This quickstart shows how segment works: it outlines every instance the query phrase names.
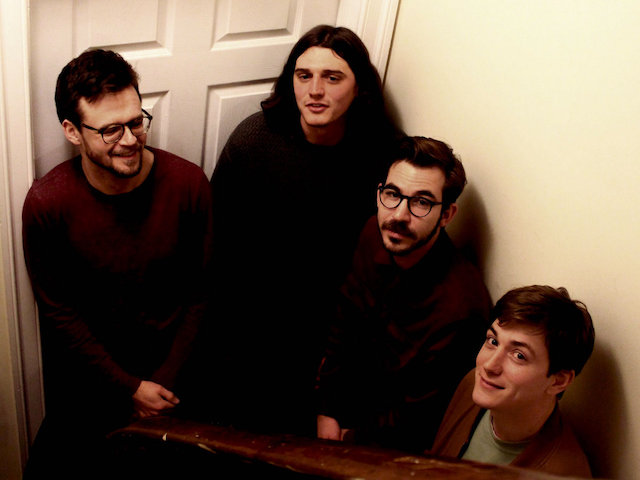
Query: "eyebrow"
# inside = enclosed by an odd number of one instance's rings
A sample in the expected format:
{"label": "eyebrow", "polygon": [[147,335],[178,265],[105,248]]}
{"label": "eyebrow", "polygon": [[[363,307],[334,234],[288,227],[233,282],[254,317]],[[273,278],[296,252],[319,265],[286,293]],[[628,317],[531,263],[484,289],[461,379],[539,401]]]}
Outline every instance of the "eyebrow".
{"label": "eyebrow", "polygon": [[115,125],[115,126],[126,125],[132,122],[144,117],[144,113],[142,112],[141,111],[140,115],[134,117],[126,122],[121,123],[115,122],[110,123],[106,124],[103,126],[98,128],[98,130],[102,130]]}
{"label": "eyebrow", "polygon": [[[530,345],[524,342],[516,341],[517,340],[513,340],[508,343],[512,346],[523,348],[527,349],[531,354],[531,355],[535,356],[535,352],[531,347]],[[492,325],[491,327],[490,325],[489,330],[498,338],[499,336],[497,332]]]}
{"label": "eyebrow", "polygon": [[[428,190],[421,190],[414,193],[414,195],[409,195],[411,196],[420,196],[429,197],[435,200],[438,198],[430,191]],[[398,191],[400,193],[402,193],[402,190],[394,184],[392,183],[388,183],[383,187],[386,188],[391,188]]]}
{"label": "eyebrow", "polygon": [[[326,69],[321,71],[321,74],[328,75],[326,74],[336,75],[340,75],[344,76],[346,75],[343,71],[339,70],[334,70]],[[301,67],[294,69],[294,73],[299,72],[309,72],[312,70],[309,68]]]}

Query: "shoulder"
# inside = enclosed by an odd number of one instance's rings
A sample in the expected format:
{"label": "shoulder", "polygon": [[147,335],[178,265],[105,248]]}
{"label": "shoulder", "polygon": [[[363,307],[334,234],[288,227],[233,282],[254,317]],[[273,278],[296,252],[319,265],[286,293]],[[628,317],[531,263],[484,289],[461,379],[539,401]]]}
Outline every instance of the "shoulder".
{"label": "shoulder", "polygon": [[450,400],[449,409],[452,412],[468,411],[470,407],[475,406],[472,399],[472,395],[475,384],[475,375],[476,369],[474,368],[465,375],[460,382],[457,387],[454,394]]}
{"label": "shoulder", "polygon": [[591,472],[587,457],[579,443],[570,425],[562,415],[558,406],[543,428],[527,448],[512,464],[518,466],[527,467],[553,474],[577,476],[581,478],[591,478]]}
{"label": "shoulder", "polygon": [[301,169],[301,161],[309,153],[293,137],[269,127],[262,112],[258,112],[244,119],[234,130],[227,141],[217,161],[212,178],[212,182],[217,182],[222,177],[227,178],[231,175],[236,175],[239,181],[246,181],[247,172],[251,172],[252,178],[258,178],[262,176],[279,175],[283,172],[290,174],[293,168]]}
{"label": "shoulder", "polygon": [[[471,262],[463,253],[451,240],[446,232],[442,232],[439,242],[440,244],[436,253],[442,269],[442,280],[440,283],[441,288],[458,298],[458,303],[461,307],[471,304],[488,311],[491,306],[491,300],[482,275],[478,267]],[[463,291],[464,295],[460,296]]]}
{"label": "shoulder", "polygon": [[227,143],[233,145],[240,142],[245,143],[250,142],[257,137],[260,138],[266,135],[271,136],[275,136],[276,132],[272,131],[268,126],[265,118],[263,112],[259,111],[247,117],[238,124],[231,134]]}
{"label": "shoulder", "polygon": [[146,148],[154,154],[154,161],[157,168],[164,170],[178,171],[197,176],[203,174],[202,168],[194,163],[170,152],[158,148],[146,146]]}
{"label": "shoulder", "polygon": [[474,276],[479,275],[479,270],[464,254],[461,249],[457,246],[445,230],[442,230],[439,236],[438,241],[434,249],[437,253],[438,257],[444,260],[447,265],[447,270],[464,272]]}
{"label": "shoulder", "polygon": [[222,157],[226,156],[238,156],[245,155],[258,156],[262,157],[271,155],[282,156],[297,155],[302,151],[301,142],[297,141],[295,135],[287,133],[286,131],[274,128],[268,123],[262,110],[251,115],[240,122],[231,134],[225,145]]}
{"label": "shoulder", "polygon": [[473,430],[479,415],[483,410],[474,403],[472,399],[472,394],[475,382],[475,369],[473,369],[462,379],[450,401],[435,438],[433,448],[429,453],[445,456],[454,457],[458,456],[462,448],[467,441]]}
{"label": "shoulder", "polygon": [[460,396],[461,398],[470,399],[472,394],[475,383],[475,368],[468,372],[465,376],[461,381],[456,391],[456,395]]}
{"label": "shoulder", "polygon": [[42,177],[34,181],[29,191],[30,195],[55,194],[63,194],[64,192],[59,189],[63,186],[73,186],[76,182],[83,177],[80,164],[79,156],[59,164]]}
{"label": "shoulder", "polygon": [[209,181],[201,167],[177,155],[159,149],[147,147],[154,155],[154,166],[149,176],[139,188],[142,199],[147,193],[153,198],[153,202],[159,205],[174,206],[180,205],[180,208],[195,209],[209,208],[211,197]]}
{"label": "shoulder", "polygon": [[156,178],[167,179],[177,183],[188,181],[199,183],[206,177],[201,167],[192,162],[174,154],[154,147],[145,147],[154,154],[154,174]]}
{"label": "shoulder", "polygon": [[557,439],[553,453],[554,461],[558,466],[558,473],[577,475],[583,477],[591,477],[591,472],[586,454],[584,452],[569,423],[566,418],[562,416],[559,407],[554,414],[559,424]]}
{"label": "shoulder", "polygon": [[27,194],[24,204],[24,210],[26,211],[32,208],[40,208],[54,209],[57,205],[64,204],[69,201],[75,202],[79,189],[87,189],[87,184],[80,166],[79,157],[66,161],[58,165],[41,178],[34,181]]}

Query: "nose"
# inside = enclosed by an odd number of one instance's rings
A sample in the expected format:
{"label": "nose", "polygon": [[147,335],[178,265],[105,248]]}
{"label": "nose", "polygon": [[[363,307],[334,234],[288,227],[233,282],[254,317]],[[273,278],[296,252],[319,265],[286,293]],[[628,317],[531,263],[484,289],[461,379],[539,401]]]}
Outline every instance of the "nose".
{"label": "nose", "polygon": [[324,87],[323,82],[321,78],[317,76],[314,76],[311,82],[309,93],[310,95],[315,97],[319,97],[323,96],[324,92]]}
{"label": "nose", "polygon": [[498,351],[494,351],[492,352],[485,352],[486,354],[482,366],[486,372],[492,374],[497,375],[501,373],[502,369],[502,353]]}
{"label": "nose", "polygon": [[119,144],[128,145],[132,145],[136,143],[137,143],[138,139],[132,132],[129,127],[125,125],[124,127],[124,131],[122,136],[118,142]]}
{"label": "nose", "polygon": [[402,199],[398,205],[393,211],[393,217],[397,220],[409,221],[411,218],[411,214],[409,208],[408,199]]}

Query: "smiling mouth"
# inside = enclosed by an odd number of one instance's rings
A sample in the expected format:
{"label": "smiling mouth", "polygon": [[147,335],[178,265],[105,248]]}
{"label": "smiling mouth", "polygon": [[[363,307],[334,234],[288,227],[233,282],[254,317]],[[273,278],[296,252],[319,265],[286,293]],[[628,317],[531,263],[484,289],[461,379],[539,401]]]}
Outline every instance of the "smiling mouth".
{"label": "smiling mouth", "polygon": [[503,390],[505,387],[500,386],[485,379],[485,378],[481,376],[479,377],[482,385],[489,388],[494,389]]}
{"label": "smiling mouth", "polygon": [[138,150],[133,150],[135,151],[126,152],[122,152],[112,153],[112,156],[121,157],[132,157],[136,155],[137,151]]}

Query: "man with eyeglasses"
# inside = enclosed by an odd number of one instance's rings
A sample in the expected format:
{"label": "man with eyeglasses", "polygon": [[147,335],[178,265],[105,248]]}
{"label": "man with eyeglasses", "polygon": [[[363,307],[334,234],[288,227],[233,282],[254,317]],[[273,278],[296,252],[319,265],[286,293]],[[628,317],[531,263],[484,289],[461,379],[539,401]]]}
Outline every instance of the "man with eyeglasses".
{"label": "man with eyeglasses", "polygon": [[362,232],[350,273],[341,290],[336,319],[331,329],[325,357],[318,376],[319,407],[318,437],[384,446],[420,453],[431,444],[449,400],[459,381],[473,365],[474,353],[482,342],[491,303],[480,273],[455,247],[445,231],[458,209],[456,202],[466,183],[464,168],[448,145],[440,141],[422,137],[406,137],[399,144],[385,181],[377,189],[378,214],[369,220]]}
{"label": "man with eyeglasses", "polygon": [[63,163],[33,183],[23,206],[23,234],[25,258],[39,310],[43,362],[46,415],[31,452],[25,478],[59,475],[66,478],[95,478],[107,464],[98,458],[106,449],[105,434],[137,418],[168,414],[180,403],[179,376],[204,314],[208,292],[207,282],[210,259],[212,220],[209,182],[200,167],[168,152],[145,145],[152,116],[142,108],[137,73],[119,54],[109,51],[91,49],[65,65],[58,78],[55,96],[57,112],[65,137],[77,147],[80,155]]}

